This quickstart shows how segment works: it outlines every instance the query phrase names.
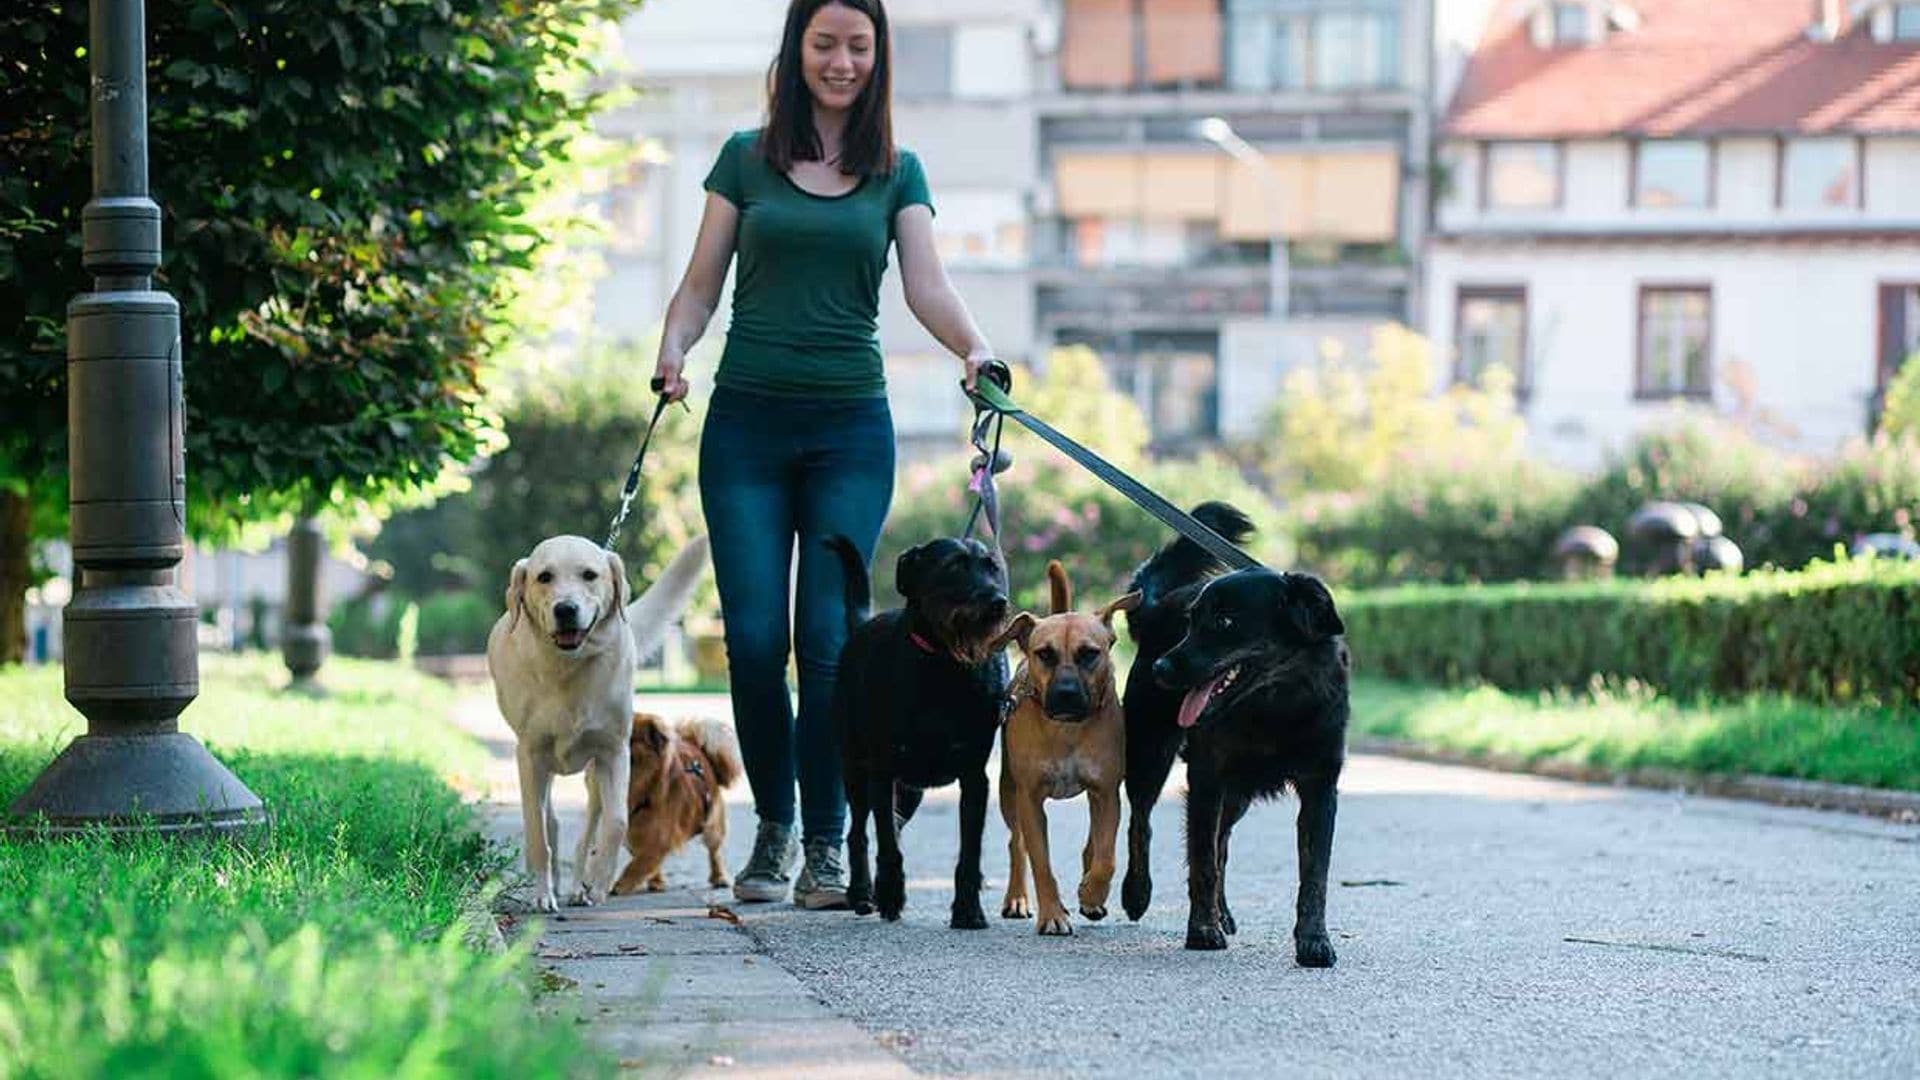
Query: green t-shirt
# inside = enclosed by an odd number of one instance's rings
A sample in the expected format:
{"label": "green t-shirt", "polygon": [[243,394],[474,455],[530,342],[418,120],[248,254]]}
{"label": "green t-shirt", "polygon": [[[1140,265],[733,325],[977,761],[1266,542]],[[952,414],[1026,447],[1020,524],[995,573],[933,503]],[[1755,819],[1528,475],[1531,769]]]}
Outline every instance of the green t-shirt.
{"label": "green t-shirt", "polygon": [[726,198],[739,212],[732,319],[716,379],[717,385],[768,394],[815,397],[876,397],[885,395],[884,365],[877,330],[879,288],[886,269],[896,214],[909,204],[932,205],[922,166],[913,154],[901,149],[892,173],[863,178],[853,190],[839,197],[809,194],[771,166],[757,149],[758,131],[742,131],[729,138],[704,183],[705,189]]}

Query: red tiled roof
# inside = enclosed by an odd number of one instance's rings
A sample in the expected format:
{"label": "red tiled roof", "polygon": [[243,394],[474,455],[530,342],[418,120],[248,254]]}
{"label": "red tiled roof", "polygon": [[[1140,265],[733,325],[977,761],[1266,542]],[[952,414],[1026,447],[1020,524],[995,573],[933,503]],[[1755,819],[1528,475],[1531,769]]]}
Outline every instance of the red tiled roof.
{"label": "red tiled roof", "polygon": [[1634,134],[1652,136],[1758,133],[1861,133],[1920,132],[1920,42],[1875,43],[1860,19],[1835,42],[1810,41],[1805,34],[1816,12],[1812,0],[1628,0],[1640,17],[1637,30],[1613,30],[1604,43],[1583,47],[1538,49],[1532,42],[1525,17],[1537,5],[1529,0],[1501,0],[1486,34],[1469,63],[1448,115],[1447,134],[1460,138],[1560,138]]}

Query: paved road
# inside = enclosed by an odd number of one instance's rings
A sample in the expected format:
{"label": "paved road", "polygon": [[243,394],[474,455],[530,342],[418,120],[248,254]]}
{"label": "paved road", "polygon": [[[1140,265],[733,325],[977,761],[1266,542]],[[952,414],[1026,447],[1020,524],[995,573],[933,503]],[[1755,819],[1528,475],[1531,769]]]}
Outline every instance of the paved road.
{"label": "paved road", "polygon": [[[1340,961],[1333,971],[1301,971],[1291,959],[1292,803],[1258,806],[1236,832],[1228,886],[1241,932],[1225,954],[1183,951],[1185,908],[1177,777],[1156,816],[1156,903],[1142,922],[1077,923],[1072,939],[1037,938],[1029,923],[1001,922],[971,934],[945,928],[957,827],[956,797],[932,798],[905,834],[910,906],[901,924],[773,905],[741,907],[758,945],[821,1001],[921,1072],[998,1076],[1920,1076],[1920,828],[1840,815],[1573,784],[1364,756],[1352,759],[1343,789],[1328,915]],[[1056,872],[1071,889],[1087,820],[1083,801],[1051,804]],[[1005,878],[1005,829],[989,814],[988,911],[995,914]],[[752,811],[737,803],[731,845],[737,867],[752,836]],[[698,884],[700,861],[686,854],[668,866],[675,884]]]}

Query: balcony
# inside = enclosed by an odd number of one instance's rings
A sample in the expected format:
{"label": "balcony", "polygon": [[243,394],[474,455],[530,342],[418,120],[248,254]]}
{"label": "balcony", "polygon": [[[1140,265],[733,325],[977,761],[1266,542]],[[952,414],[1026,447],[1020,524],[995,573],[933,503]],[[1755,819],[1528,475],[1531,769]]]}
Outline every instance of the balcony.
{"label": "balcony", "polygon": [[1297,0],[1158,0],[1137,10],[1131,0],[1065,0],[1057,62],[1042,73],[1043,110],[1055,113],[1098,113],[1149,98],[1177,99],[1212,112],[1253,101],[1263,106],[1307,109],[1404,108],[1420,83],[1420,55],[1408,56],[1401,43],[1406,24],[1399,0],[1355,0],[1338,7]]}

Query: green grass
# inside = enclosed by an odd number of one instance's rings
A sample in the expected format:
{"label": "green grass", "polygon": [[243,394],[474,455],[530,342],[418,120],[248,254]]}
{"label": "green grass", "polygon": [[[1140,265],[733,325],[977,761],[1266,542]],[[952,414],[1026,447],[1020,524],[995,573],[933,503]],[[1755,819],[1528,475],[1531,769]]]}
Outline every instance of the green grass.
{"label": "green grass", "polygon": [[[205,657],[200,697],[183,716],[183,727],[200,737],[268,804],[276,820],[267,837],[249,846],[141,840],[0,841],[0,1077],[549,1077],[598,1073],[572,1024],[537,1007],[525,951],[490,954],[467,942],[480,890],[505,866],[504,854],[486,844],[451,781],[482,768],[485,750],[444,722],[450,692],[441,684],[393,665],[330,661],[331,698],[317,701],[281,693],[278,660]],[[62,702],[60,672],[14,669],[0,672],[0,796],[10,803],[84,722]]]}
{"label": "green grass", "polygon": [[1352,732],[1451,750],[1507,754],[1532,762],[1552,760],[1616,770],[1659,767],[1705,774],[1755,774],[1920,791],[1920,711],[1883,707],[1818,705],[1775,695],[1756,695],[1731,701],[1679,704],[1640,688],[1602,688],[1583,693],[1511,693],[1488,687],[1454,689],[1362,678],[1354,681]]}

